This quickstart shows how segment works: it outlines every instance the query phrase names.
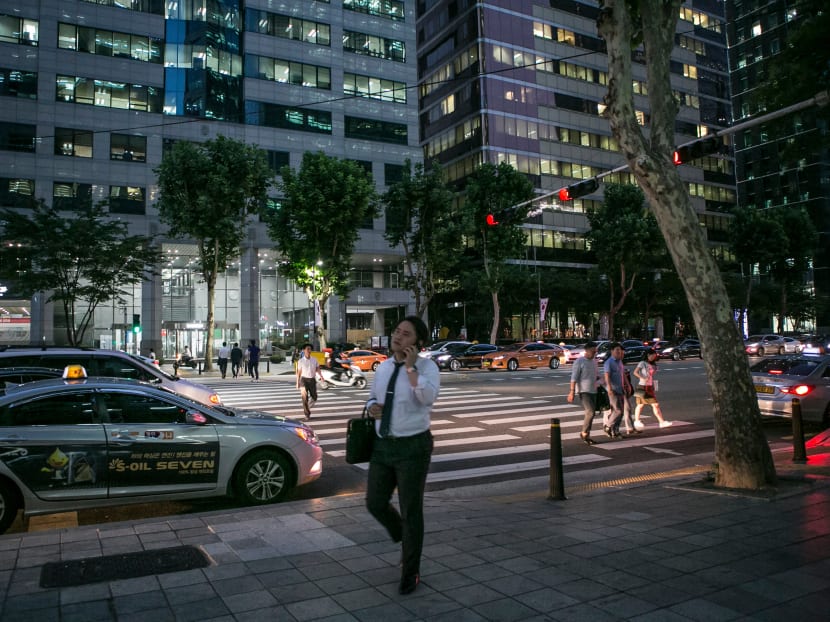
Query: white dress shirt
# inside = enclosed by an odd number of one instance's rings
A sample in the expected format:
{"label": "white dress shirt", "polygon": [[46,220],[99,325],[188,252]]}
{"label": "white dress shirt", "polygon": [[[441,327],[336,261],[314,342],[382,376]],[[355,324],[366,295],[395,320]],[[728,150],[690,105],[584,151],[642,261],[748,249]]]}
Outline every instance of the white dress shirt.
{"label": "white dress shirt", "polygon": [[[440,387],[440,372],[438,367],[431,359],[419,358],[415,365],[418,376],[417,386],[412,387],[406,368],[402,367],[396,380],[393,409],[389,429],[391,437],[402,437],[413,436],[429,430],[431,409],[438,396]],[[394,357],[390,357],[378,367],[370,392],[370,397],[366,405],[383,404],[388,384],[395,367]],[[376,431],[380,431],[381,418],[376,418]]]}

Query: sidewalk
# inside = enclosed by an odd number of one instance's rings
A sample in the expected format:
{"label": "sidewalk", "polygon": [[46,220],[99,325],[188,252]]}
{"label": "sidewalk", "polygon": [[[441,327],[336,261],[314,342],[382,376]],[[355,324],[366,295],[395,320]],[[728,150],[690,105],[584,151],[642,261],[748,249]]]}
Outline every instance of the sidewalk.
{"label": "sidewalk", "polygon": [[[520,495],[465,498],[455,489],[426,495],[426,533],[421,586],[410,596],[397,595],[399,550],[366,512],[362,495],[350,495],[246,509],[0,536],[0,619],[4,622],[190,620],[242,621],[373,620],[383,621],[570,620],[777,620],[826,618],[830,591],[830,457],[828,446],[814,447],[807,465],[793,465],[790,453],[775,453],[781,483],[775,495],[739,495],[713,491],[696,475],[610,487],[567,488],[568,500],[548,501],[547,490]],[[208,556],[208,567],[119,579],[112,577],[131,570],[143,574],[134,554],[144,550],[171,561],[171,548],[191,545]],[[80,571],[93,573],[102,556],[128,554],[103,581],[85,582]],[[61,562],[52,578],[82,584],[72,587],[41,587],[45,565]],[[68,567],[85,559],[80,570]]]}

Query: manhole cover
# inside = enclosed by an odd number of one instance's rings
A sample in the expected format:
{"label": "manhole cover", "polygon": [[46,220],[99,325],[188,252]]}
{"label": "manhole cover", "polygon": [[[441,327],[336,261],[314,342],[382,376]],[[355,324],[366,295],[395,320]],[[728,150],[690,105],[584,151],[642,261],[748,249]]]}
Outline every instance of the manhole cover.
{"label": "manhole cover", "polygon": [[206,567],[211,563],[203,552],[194,546],[180,546],[167,548],[60,562],[49,562],[43,566],[40,579],[40,586],[44,588],[79,586],[99,582],[126,579]]}

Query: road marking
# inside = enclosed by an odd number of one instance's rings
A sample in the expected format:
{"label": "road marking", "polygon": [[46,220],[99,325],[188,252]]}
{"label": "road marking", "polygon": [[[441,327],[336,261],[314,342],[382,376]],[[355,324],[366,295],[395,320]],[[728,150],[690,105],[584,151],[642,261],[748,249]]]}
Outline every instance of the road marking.
{"label": "road marking", "polygon": [[548,419],[563,417],[578,417],[583,420],[584,416],[584,411],[580,410],[569,413],[557,413],[557,417],[553,417],[549,414],[544,414],[530,415],[518,417],[510,417],[499,419],[488,419],[480,422],[486,425],[491,425],[506,424],[522,421],[528,421]]}
{"label": "road marking", "polygon": [[683,453],[668,449],[662,448],[651,447],[645,446],[644,449],[655,453],[664,454],[668,454],[678,456],[684,455]]}
{"label": "road marking", "polygon": [[686,440],[710,437],[714,437],[714,430],[704,430],[700,431],[677,434],[668,434],[663,437],[654,437],[634,440],[629,437],[625,441],[618,443],[605,443],[596,446],[606,450],[611,450],[624,449],[634,447],[644,447],[648,445],[663,444]]}
{"label": "road marking", "polygon": [[536,445],[516,446],[450,453],[446,454],[433,454],[431,458],[431,462],[445,462],[478,458],[485,457],[491,457],[508,455],[538,451],[547,451],[550,449],[549,444],[534,444]]}
{"label": "road marking", "polygon": [[[453,439],[433,442],[435,447],[467,445],[480,444],[510,440],[516,440],[520,438],[514,435],[493,435],[482,437],[473,437],[466,439]],[[326,445],[345,444],[345,437],[342,438],[320,441],[321,446]],[[325,453],[335,457],[340,457],[345,456],[345,450],[332,450]],[[491,453],[492,450],[485,450]]]}
{"label": "road marking", "polygon": [[541,407],[537,404],[532,407],[522,408],[506,408],[493,412],[484,412],[468,413],[454,414],[453,416],[460,419],[469,418],[477,418],[493,417],[513,413],[531,412],[538,413]]}

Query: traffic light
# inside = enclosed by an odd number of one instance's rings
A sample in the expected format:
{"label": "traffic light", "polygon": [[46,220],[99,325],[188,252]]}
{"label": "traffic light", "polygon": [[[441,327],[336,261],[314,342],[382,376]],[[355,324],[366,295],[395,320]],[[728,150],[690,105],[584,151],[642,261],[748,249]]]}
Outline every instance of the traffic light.
{"label": "traffic light", "polygon": [[495,226],[500,224],[499,220],[496,217],[493,213],[488,213],[486,217],[486,224],[489,226]]}
{"label": "traffic light", "polygon": [[675,166],[688,163],[696,159],[719,151],[722,145],[722,141],[718,136],[713,134],[692,143],[679,147],[673,152],[672,160]]}
{"label": "traffic light", "polygon": [[597,190],[599,186],[599,181],[595,178],[591,178],[563,188],[559,190],[558,196],[561,201],[569,201],[591,193]]}
{"label": "traffic light", "polygon": [[140,315],[138,314],[133,314],[132,329],[133,334],[137,334],[141,332]]}

